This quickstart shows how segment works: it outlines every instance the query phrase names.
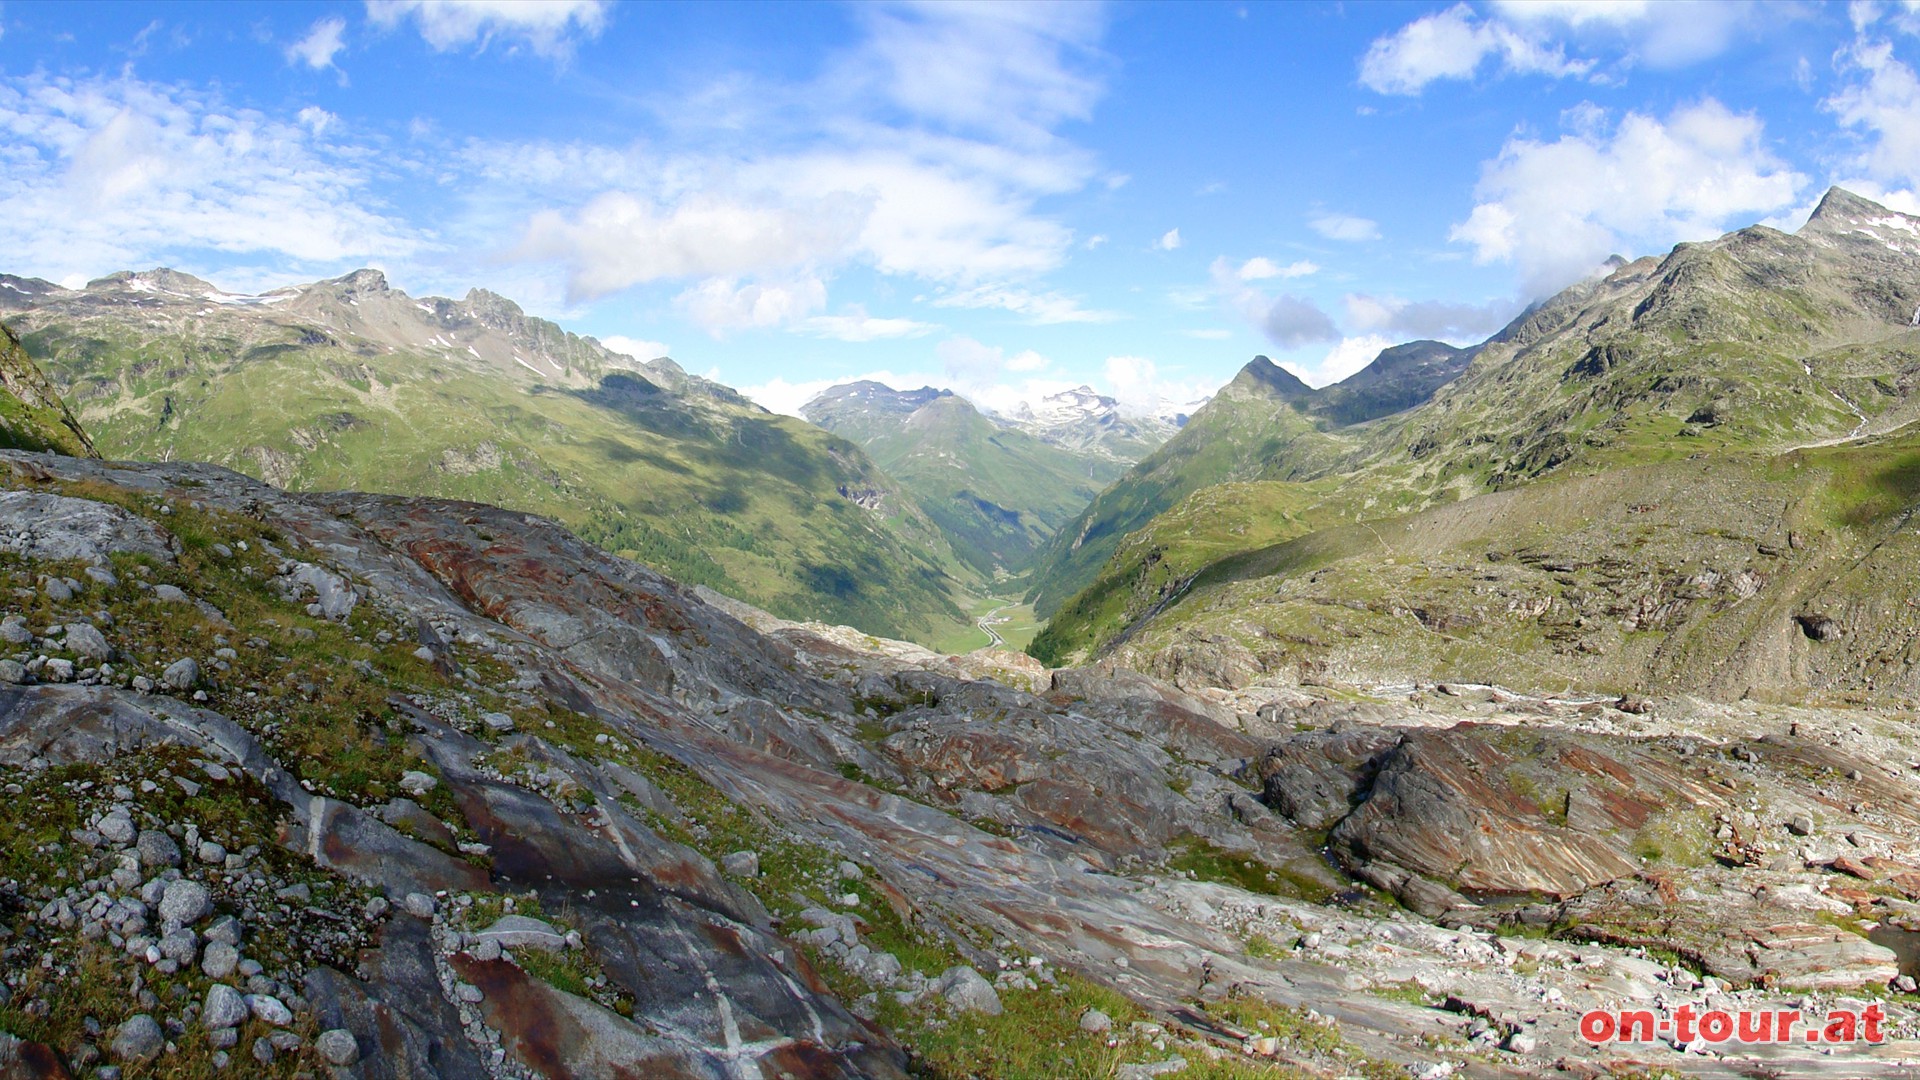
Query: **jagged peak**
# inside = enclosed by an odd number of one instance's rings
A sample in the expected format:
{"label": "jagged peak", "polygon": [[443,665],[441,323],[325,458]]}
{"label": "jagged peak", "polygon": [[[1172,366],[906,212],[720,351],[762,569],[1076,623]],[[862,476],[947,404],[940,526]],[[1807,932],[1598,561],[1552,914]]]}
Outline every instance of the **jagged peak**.
{"label": "jagged peak", "polygon": [[1294,374],[1274,363],[1266,355],[1256,355],[1235,377],[1227,386],[1245,389],[1258,389],[1285,399],[1291,399],[1313,395],[1314,391]]}
{"label": "jagged peak", "polygon": [[1879,204],[1838,186],[1832,186],[1824,195],[1803,229],[1835,225],[1850,226],[1865,218],[1890,215],[1896,213]]}
{"label": "jagged peak", "polygon": [[476,287],[470,289],[463,301],[463,305],[476,316],[498,318],[516,318],[524,316],[524,310],[515,302],[501,295],[486,289]]}
{"label": "jagged peak", "polygon": [[362,268],[336,278],[326,279],[315,284],[321,286],[333,286],[348,294],[359,294],[378,293],[390,291],[390,286],[382,271],[371,268]]}

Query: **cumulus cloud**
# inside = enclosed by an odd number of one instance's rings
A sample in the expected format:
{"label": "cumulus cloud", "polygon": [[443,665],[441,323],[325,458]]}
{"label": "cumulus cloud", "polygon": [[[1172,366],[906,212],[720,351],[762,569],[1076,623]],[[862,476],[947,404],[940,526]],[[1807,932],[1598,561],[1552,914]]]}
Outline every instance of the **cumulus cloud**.
{"label": "cumulus cloud", "polygon": [[1158,413],[1171,407],[1186,406],[1209,396],[1218,386],[1210,380],[1162,372],[1154,361],[1146,357],[1119,355],[1109,357],[1102,363],[1103,391],[1133,412]]}
{"label": "cumulus cloud", "polygon": [[732,275],[780,270],[837,257],[860,233],[866,208],[857,196],[846,194],[784,205],[715,195],[693,195],[667,208],[623,191],[600,195],[571,216],[554,210],[536,212],[512,258],[563,262],[567,267],[570,296],[593,299],[632,285],[667,278]]}
{"label": "cumulus cloud", "polygon": [[1843,52],[1840,57],[1842,70],[1850,79],[1847,85],[1824,103],[1842,125],[1859,133],[1864,143],[1850,164],[1875,181],[1913,186],[1920,177],[1920,81],[1913,69],[1895,57],[1891,44],[1862,40]]}
{"label": "cumulus cloud", "polygon": [[675,305],[693,322],[718,338],[735,331],[753,329],[774,329],[792,326],[825,307],[827,298],[825,282],[816,277],[804,276],[781,282],[742,282],[732,278],[710,278],[690,287],[675,297]]}
{"label": "cumulus cloud", "polygon": [[71,79],[37,75],[0,79],[0,128],[9,147],[0,162],[0,216],[9,222],[9,258],[15,269],[58,279],[162,260],[189,267],[203,260],[197,253],[219,252],[225,261],[253,254],[306,270],[405,257],[422,249],[430,240],[385,211],[364,154],[329,144],[320,136],[327,126],[230,106],[217,95],[133,79]]}
{"label": "cumulus cloud", "polygon": [[1240,280],[1245,281],[1265,280],[1275,278],[1294,278],[1313,275],[1320,270],[1318,265],[1306,260],[1301,260],[1282,266],[1265,257],[1254,257],[1241,264],[1236,273]]}
{"label": "cumulus cloud", "polygon": [[1380,235],[1377,223],[1371,219],[1338,213],[1318,213],[1309,218],[1309,225],[1319,234],[1330,239],[1345,241],[1364,241],[1378,239]]}
{"label": "cumulus cloud", "polygon": [[1242,276],[1241,269],[1225,258],[1217,258],[1211,266],[1214,295],[1230,310],[1258,329],[1271,341],[1282,348],[1289,349],[1319,342],[1337,340],[1339,333],[1330,316],[1310,300],[1294,295],[1269,295]]}
{"label": "cumulus cloud", "polygon": [[1412,338],[1428,338],[1460,343],[1481,341],[1501,328],[1518,312],[1519,305],[1510,300],[1493,300],[1483,304],[1453,303],[1441,301],[1410,301],[1397,297],[1356,293],[1345,296],[1346,321],[1353,328],[1371,333],[1383,332],[1399,336],[1400,340]]}
{"label": "cumulus cloud", "polygon": [[1713,3],[1654,3],[1647,0],[1496,0],[1494,7],[1499,16],[1520,26],[1545,30],[1562,28],[1603,44],[1609,38],[1626,50],[1632,61],[1658,67],[1674,67],[1709,59],[1722,53],[1742,35],[1761,25],[1764,20],[1795,19],[1797,12],[1783,5],[1760,5],[1748,0],[1723,0]]}
{"label": "cumulus cloud", "polygon": [[1567,59],[1563,49],[1500,20],[1482,20],[1464,3],[1429,14],[1372,43],[1360,63],[1360,83],[1381,94],[1416,95],[1432,82],[1443,79],[1470,79],[1488,58],[1497,60],[1504,71],[1562,76],[1586,74],[1594,66],[1592,61]]}
{"label": "cumulus cloud", "polygon": [[1626,247],[1655,248],[1720,234],[1730,222],[1790,207],[1806,180],[1766,149],[1762,122],[1753,114],[1737,114],[1711,99],[1676,109],[1665,121],[1634,112],[1612,125],[1592,106],[1569,114],[1575,130],[1550,143],[1518,136],[1508,140],[1497,159],[1484,165],[1471,215],[1450,230],[1450,239],[1470,245],[1477,261],[1515,263],[1529,295],[1545,295],[1592,271],[1609,255]]}
{"label": "cumulus cloud", "polygon": [[1162,235],[1156,243],[1156,247],[1161,250],[1170,251],[1180,248],[1183,243],[1179,228],[1173,228]]}
{"label": "cumulus cloud", "polygon": [[1259,326],[1271,341],[1285,349],[1338,339],[1340,335],[1330,316],[1310,300],[1285,294],[1272,298],[1259,321]]}
{"label": "cumulus cloud", "polygon": [[288,62],[302,64],[314,70],[324,70],[334,66],[334,58],[344,47],[345,20],[338,17],[326,17],[316,21],[305,35],[285,50]]}
{"label": "cumulus cloud", "polygon": [[1372,362],[1381,351],[1398,343],[1391,338],[1376,334],[1340,338],[1324,356],[1312,363],[1282,362],[1280,366],[1291,372],[1310,386],[1321,387],[1340,381],[1357,372]]}
{"label": "cumulus cloud", "polygon": [[424,40],[436,51],[446,52],[473,46],[483,50],[496,40],[510,42],[510,48],[524,44],[537,55],[552,59],[568,57],[581,39],[596,38],[605,25],[609,0],[367,0],[367,13],[373,24],[389,29],[411,19]]}
{"label": "cumulus cloud", "polygon": [[1092,8],[932,5],[856,9],[870,38],[836,59],[815,83],[781,85],[739,74],[696,92],[699,108],[687,108],[685,96],[656,105],[668,124],[686,124],[688,115],[726,120],[690,132],[678,153],[582,145],[473,144],[464,155],[501,183],[492,198],[548,205],[528,213],[509,259],[561,266],[575,296],[592,297],[650,281],[711,277],[716,293],[750,280],[781,281],[802,270],[825,279],[850,265],[933,284],[937,306],[1003,308],[1036,323],[1098,322],[1114,318],[1033,283],[1064,264],[1079,244],[1071,229],[1036,211],[1039,200],[1080,190],[1100,176],[1091,155],[1049,133],[1047,126],[1087,114],[1102,85],[1094,44],[1103,23]]}
{"label": "cumulus cloud", "polygon": [[671,351],[668,345],[662,342],[634,338],[618,335],[612,335],[600,339],[602,345],[615,352],[624,354],[639,360],[648,360],[670,356]]}

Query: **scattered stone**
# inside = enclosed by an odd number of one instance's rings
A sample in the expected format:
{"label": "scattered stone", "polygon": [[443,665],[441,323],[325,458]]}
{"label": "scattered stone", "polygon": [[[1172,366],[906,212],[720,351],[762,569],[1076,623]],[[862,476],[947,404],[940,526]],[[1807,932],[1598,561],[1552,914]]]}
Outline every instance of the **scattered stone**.
{"label": "scattered stone", "polygon": [[403,899],[402,905],[408,913],[422,919],[429,919],[433,917],[437,907],[435,899],[428,894],[417,892],[408,893]]}
{"label": "scattered stone", "polygon": [[1096,1008],[1090,1008],[1081,1015],[1078,1024],[1080,1030],[1095,1034],[1107,1032],[1113,1027],[1113,1020],[1108,1014]]}
{"label": "scattered stone", "polygon": [[286,1027],[293,1022],[292,1011],[278,998],[268,994],[248,994],[243,998],[253,1017],[276,1027]]}
{"label": "scattered stone", "polygon": [[1814,832],[1815,823],[1809,815],[1803,814],[1796,814],[1786,821],[1785,826],[1790,833],[1796,836],[1809,836]]}
{"label": "scattered stone", "polygon": [[200,680],[201,675],[198,663],[191,658],[182,658],[169,665],[162,674],[161,683],[175,691],[185,691],[193,689]]}
{"label": "scattered stone", "polygon": [[438,785],[438,780],[430,774],[415,770],[405,771],[399,781],[400,788],[408,794],[417,797],[421,797]]}
{"label": "scattered stone", "polygon": [[103,661],[111,659],[113,651],[102,633],[95,627],[86,623],[71,623],[66,626],[64,645],[67,650],[81,656]]}
{"label": "scattered stone", "polygon": [[72,662],[61,658],[47,659],[43,666],[41,674],[46,681],[52,683],[67,683],[73,680],[75,669]]}
{"label": "scattered stone", "polygon": [[998,1016],[1003,1012],[1003,1006],[992,984],[971,966],[957,965],[949,969],[940,976],[938,982],[942,996],[958,1011],[976,1011]]}
{"label": "scattered stone", "polygon": [[534,948],[548,951],[559,951],[565,948],[565,936],[548,923],[531,917],[509,914],[498,919],[492,925],[472,936],[477,941],[490,940],[507,949]]}
{"label": "scattered stone", "polygon": [[840,880],[860,880],[864,877],[864,873],[858,865],[846,860],[842,860],[837,863],[836,874]]}
{"label": "scattered stone", "polygon": [[138,1014],[119,1026],[108,1048],[114,1060],[126,1062],[146,1062],[158,1056],[165,1046],[165,1036],[159,1024],[150,1014]]}
{"label": "scattered stone", "polygon": [[202,1025],[209,1030],[222,1030],[236,1027],[246,1020],[250,1011],[244,998],[236,989],[223,983],[216,983],[208,991],[200,1018]]}
{"label": "scattered stone", "polygon": [[168,584],[162,584],[154,587],[151,593],[155,599],[166,603],[191,603],[190,597],[182,590],[175,586]]}
{"label": "scattered stone", "polygon": [[1510,1034],[1503,1043],[1503,1047],[1510,1052],[1523,1055],[1534,1053],[1537,1049],[1538,1045],[1537,1039],[1531,1033],[1517,1030]]}
{"label": "scattered stone", "polygon": [[218,980],[227,978],[233,974],[239,962],[239,953],[235,946],[221,942],[210,942],[202,953],[201,970],[207,977]]}
{"label": "scattered stone", "polygon": [[263,1065],[272,1063],[276,1055],[274,1048],[268,1039],[264,1037],[259,1037],[253,1042],[251,1050],[252,1055],[256,1061]]}
{"label": "scattered stone", "polygon": [[[160,916],[165,924],[189,926],[212,914],[213,904],[208,890],[197,882],[185,878],[168,884],[158,906]],[[142,834],[143,843],[148,834]]]}
{"label": "scattered stone", "polygon": [[63,579],[49,577],[42,588],[49,600],[58,603],[62,603],[72,600],[74,593],[72,589]]}
{"label": "scattered stone", "polygon": [[1166,1060],[1152,1063],[1122,1064],[1115,1069],[1114,1076],[1115,1080],[1151,1080],[1164,1075],[1181,1072],[1186,1069],[1188,1063],[1183,1057],[1175,1056]]}
{"label": "scattered stone", "polygon": [[23,684],[27,678],[27,672],[25,666],[17,661],[10,659],[0,660],[0,681],[12,684]]}
{"label": "scattered stone", "polygon": [[178,845],[166,832],[151,829],[140,831],[135,846],[142,867],[163,869],[177,867],[181,864],[182,858]]}
{"label": "scattered stone", "polygon": [[722,858],[722,868],[728,874],[739,877],[758,878],[760,871],[760,859],[757,852],[748,850],[730,853]]}
{"label": "scattered stone", "polygon": [[33,640],[33,635],[24,617],[19,615],[10,615],[0,621],[0,642],[13,645],[29,645]]}
{"label": "scattered stone", "polygon": [[360,1056],[358,1044],[351,1032],[344,1029],[336,1028],[322,1032],[316,1037],[314,1045],[320,1056],[330,1064],[337,1067],[346,1067],[357,1061]]}
{"label": "scattered stone", "polygon": [[515,730],[516,724],[512,716],[508,714],[499,712],[486,712],[481,714],[481,722],[490,729],[497,732],[509,732]]}
{"label": "scattered stone", "polygon": [[208,941],[237,947],[242,942],[242,928],[240,922],[232,916],[224,915],[215,919],[204,931],[204,936]]}
{"label": "scattered stone", "polygon": [[216,842],[209,840],[203,840],[196,850],[196,858],[202,863],[212,865],[223,865],[227,857],[227,853],[224,847]]}
{"label": "scattered stone", "polygon": [[478,987],[471,984],[462,982],[455,985],[455,995],[459,1001],[470,1004],[477,1004],[484,1000],[484,994]]}

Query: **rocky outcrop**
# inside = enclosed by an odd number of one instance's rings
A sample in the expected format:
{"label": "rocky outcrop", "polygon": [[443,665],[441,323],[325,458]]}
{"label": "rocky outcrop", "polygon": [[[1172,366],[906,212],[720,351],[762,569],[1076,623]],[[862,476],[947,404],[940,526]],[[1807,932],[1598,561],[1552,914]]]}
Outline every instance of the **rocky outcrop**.
{"label": "rocky outcrop", "polygon": [[0,448],[46,451],[75,456],[97,457],[91,440],[46,377],[28,356],[11,330],[0,325]]}

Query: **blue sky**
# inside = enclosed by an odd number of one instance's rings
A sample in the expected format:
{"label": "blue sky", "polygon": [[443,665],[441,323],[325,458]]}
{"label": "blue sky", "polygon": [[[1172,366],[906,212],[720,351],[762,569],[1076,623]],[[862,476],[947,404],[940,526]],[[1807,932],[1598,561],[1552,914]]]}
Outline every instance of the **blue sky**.
{"label": "blue sky", "polygon": [[1319,384],[1357,370],[1382,346],[1415,337],[1481,340],[1528,302],[1582,277],[1612,252],[1639,256],[1756,221],[1795,228],[1831,183],[1920,212],[1920,3],[1630,3],[944,5],[514,3],[42,4],[0,3],[0,219],[8,223],[1,270],[74,284],[116,270],[171,264],[235,291],[257,291],[373,265],[416,296],[486,286],[564,324],[645,356],[662,352],[787,410],[827,383],[862,376],[953,387],[993,407],[1084,381],[1142,407],[1193,400],[1263,352]]}

